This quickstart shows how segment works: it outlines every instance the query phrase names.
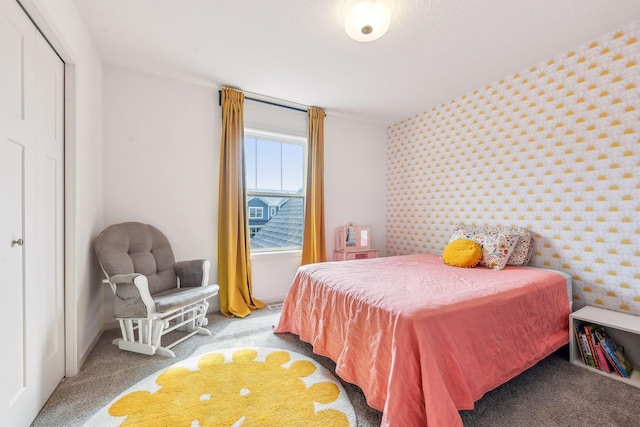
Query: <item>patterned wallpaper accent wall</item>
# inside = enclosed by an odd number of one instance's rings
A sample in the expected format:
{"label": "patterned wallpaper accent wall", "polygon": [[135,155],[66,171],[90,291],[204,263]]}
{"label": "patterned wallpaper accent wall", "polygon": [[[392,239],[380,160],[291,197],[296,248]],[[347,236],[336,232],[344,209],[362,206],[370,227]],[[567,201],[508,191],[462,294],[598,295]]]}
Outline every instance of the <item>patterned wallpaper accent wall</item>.
{"label": "patterned wallpaper accent wall", "polygon": [[531,265],[563,270],[570,273],[574,280],[574,307],[592,305],[640,315],[640,21],[573,50],[391,126],[387,132],[387,256],[422,252],[443,253],[455,223],[518,225],[535,233],[535,250]]}

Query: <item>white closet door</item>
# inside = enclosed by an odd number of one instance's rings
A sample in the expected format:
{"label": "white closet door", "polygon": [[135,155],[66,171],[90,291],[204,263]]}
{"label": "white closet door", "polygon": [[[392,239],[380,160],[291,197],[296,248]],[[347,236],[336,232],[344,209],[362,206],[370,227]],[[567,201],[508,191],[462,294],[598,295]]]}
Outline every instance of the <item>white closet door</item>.
{"label": "white closet door", "polygon": [[25,416],[29,404],[25,390],[31,378],[27,368],[26,354],[28,350],[26,320],[27,315],[25,258],[28,251],[24,243],[28,210],[33,210],[34,206],[26,196],[28,184],[33,185],[33,179],[29,164],[33,162],[32,150],[34,137],[28,127],[26,97],[31,96],[32,88],[26,83],[34,80],[33,70],[26,65],[34,60],[28,45],[33,43],[33,29],[21,19],[15,19],[15,7],[11,8],[2,0],[3,6],[0,30],[0,110],[0,174],[1,178],[0,189],[0,273],[3,278],[2,293],[0,300],[0,312],[6,316],[2,333],[3,359],[7,363],[0,363],[0,374],[3,379],[0,383],[0,394],[1,402],[0,419],[8,419],[11,426],[17,426],[21,420],[29,421]]}
{"label": "white closet door", "polygon": [[64,319],[64,117],[64,64],[38,31],[35,41],[35,89],[32,103],[35,120],[36,154],[35,237],[37,256],[27,258],[27,271],[34,272],[34,281],[29,283],[27,298],[28,309],[27,328],[35,332],[28,336],[35,351],[28,353],[29,358],[42,380],[42,406],[63,378],[65,370]]}
{"label": "white closet door", "polygon": [[0,368],[0,418],[7,426],[22,426],[30,424],[64,375],[64,330],[63,233],[64,211],[63,176],[64,170],[63,115],[64,65],[17,4],[10,0],[0,0],[0,276],[2,280],[0,310],[4,317],[1,342],[3,346]]}

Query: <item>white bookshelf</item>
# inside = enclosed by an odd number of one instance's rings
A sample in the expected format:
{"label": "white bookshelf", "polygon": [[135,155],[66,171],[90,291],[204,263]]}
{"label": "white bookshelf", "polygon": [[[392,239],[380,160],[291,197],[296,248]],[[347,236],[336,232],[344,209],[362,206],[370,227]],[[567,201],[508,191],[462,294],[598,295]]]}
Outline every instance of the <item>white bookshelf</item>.
{"label": "white bookshelf", "polygon": [[[632,385],[640,388],[640,317],[624,313],[612,311],[596,307],[586,306],[570,314],[570,361],[574,364],[606,376]],[[591,367],[583,363],[579,351],[574,332],[574,327],[581,322],[586,322],[601,325],[615,342],[625,348],[625,354],[634,367],[632,374],[630,379],[623,378],[614,372],[608,373]]]}

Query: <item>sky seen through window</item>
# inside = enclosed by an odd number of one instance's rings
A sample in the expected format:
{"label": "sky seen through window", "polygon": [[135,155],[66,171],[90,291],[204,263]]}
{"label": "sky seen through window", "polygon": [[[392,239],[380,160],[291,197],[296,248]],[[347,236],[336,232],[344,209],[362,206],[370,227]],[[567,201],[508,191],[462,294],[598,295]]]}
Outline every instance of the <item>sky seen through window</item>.
{"label": "sky seen through window", "polygon": [[260,191],[297,193],[303,189],[303,166],[304,146],[300,143],[276,141],[272,141],[260,138],[244,137],[246,187],[248,191]]}

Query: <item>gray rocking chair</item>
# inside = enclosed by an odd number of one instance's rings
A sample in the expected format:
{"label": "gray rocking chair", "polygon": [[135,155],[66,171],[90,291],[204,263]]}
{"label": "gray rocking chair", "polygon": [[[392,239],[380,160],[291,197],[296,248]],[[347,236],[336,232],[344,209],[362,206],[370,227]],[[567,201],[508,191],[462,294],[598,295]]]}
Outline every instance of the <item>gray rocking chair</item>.
{"label": "gray rocking chair", "polygon": [[[183,261],[176,263],[172,249],[165,235],[153,226],[136,222],[127,222],[110,226],[101,232],[94,242],[97,256],[106,278],[103,282],[110,284],[114,297],[113,313],[120,326],[122,337],[113,341],[120,349],[150,355],[157,354],[168,357],[175,357],[172,347],[196,334],[212,335],[205,327],[208,322],[206,315],[209,304],[206,299],[218,294],[219,286],[208,284],[210,262],[206,260]],[[186,333],[168,345],[161,346],[161,336],[177,329]]]}

